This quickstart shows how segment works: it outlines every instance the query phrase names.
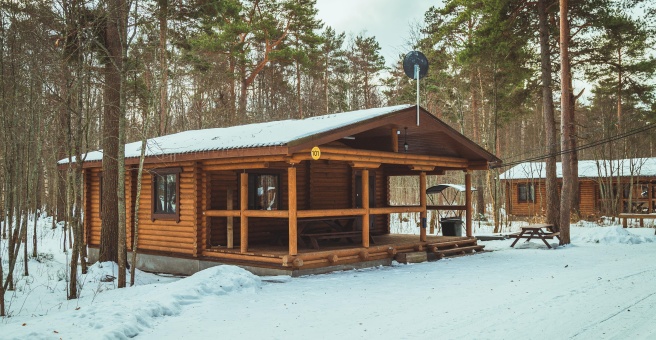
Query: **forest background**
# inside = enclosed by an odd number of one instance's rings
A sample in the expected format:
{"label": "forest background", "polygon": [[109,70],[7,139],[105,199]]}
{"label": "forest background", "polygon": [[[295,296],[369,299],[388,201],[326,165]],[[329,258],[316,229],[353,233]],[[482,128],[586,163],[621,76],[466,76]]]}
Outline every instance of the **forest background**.
{"label": "forest background", "polygon": [[[403,74],[400,60],[384,60],[376,37],[336,31],[320,22],[314,0],[21,0],[0,0],[0,215],[3,221],[2,236],[11,240],[0,256],[9,263],[0,291],[11,288],[15,259],[25,241],[27,216],[43,209],[70,228],[73,240],[82,240],[81,234],[81,161],[62,172],[56,160],[84,155],[85,151],[103,149],[103,225],[125,226],[121,207],[123,154],[118,152],[124,143],[187,130],[220,127],[284,119],[294,119],[415,101],[415,83]],[[654,35],[656,28],[656,4],[645,0],[446,0],[428,9],[423,20],[408,30],[407,45],[426,54],[430,62],[429,74],[422,80],[420,105],[511,165],[527,159],[562,160],[573,166],[577,159],[613,159],[655,156],[656,126]],[[483,218],[492,201],[496,212],[504,194],[497,179],[504,166],[476,175],[478,218]],[[101,259],[123,262],[119,228],[102,234]],[[555,196],[544,215],[553,221],[559,218]],[[85,255],[82,244],[72,246],[73,260]],[[582,90],[573,93],[571,83],[585,84]]]}

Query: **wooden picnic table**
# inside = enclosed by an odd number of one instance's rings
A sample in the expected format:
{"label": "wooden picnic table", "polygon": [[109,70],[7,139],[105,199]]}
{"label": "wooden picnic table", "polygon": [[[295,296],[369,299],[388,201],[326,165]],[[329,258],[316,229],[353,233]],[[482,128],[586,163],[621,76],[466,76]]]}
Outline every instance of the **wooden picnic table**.
{"label": "wooden picnic table", "polygon": [[618,218],[622,219],[622,223],[624,228],[627,228],[628,225],[627,220],[629,218],[639,219],[640,223],[640,227],[644,227],[644,219],[656,219],[656,213],[646,214],[642,213],[620,213]]}
{"label": "wooden picnic table", "polygon": [[560,242],[559,232],[555,232],[553,224],[535,224],[530,226],[521,227],[521,232],[509,235],[509,237],[513,237],[517,239],[511,244],[511,247],[514,247],[518,241],[522,238],[526,238],[527,242],[534,238],[538,238],[542,240],[548,248],[552,248],[546,239],[553,239],[555,236]]}

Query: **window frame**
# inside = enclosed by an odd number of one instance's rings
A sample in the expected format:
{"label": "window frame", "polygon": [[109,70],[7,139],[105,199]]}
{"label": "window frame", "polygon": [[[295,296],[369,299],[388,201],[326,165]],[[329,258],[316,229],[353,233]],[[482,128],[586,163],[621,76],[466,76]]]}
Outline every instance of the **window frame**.
{"label": "window frame", "polygon": [[[517,202],[520,203],[535,203],[535,187],[534,183],[518,183],[517,188]],[[526,191],[526,199],[522,199],[521,190],[522,192],[522,187],[524,187]]]}
{"label": "window frame", "polygon": [[257,201],[257,178],[263,176],[275,176],[276,180],[276,195],[275,210],[281,210],[282,206],[282,200],[281,195],[282,187],[281,174],[277,172],[248,172],[248,210],[267,210],[265,209],[256,209]]}
{"label": "window frame", "polygon": [[[151,221],[160,220],[172,220],[179,224],[180,220],[180,174],[182,171],[182,167],[173,167],[169,168],[150,169],[151,174]],[[160,176],[170,175],[172,174],[176,175],[176,187],[175,200],[176,208],[174,213],[168,213],[156,212],[156,207],[157,197],[156,193],[157,185],[157,177]]]}

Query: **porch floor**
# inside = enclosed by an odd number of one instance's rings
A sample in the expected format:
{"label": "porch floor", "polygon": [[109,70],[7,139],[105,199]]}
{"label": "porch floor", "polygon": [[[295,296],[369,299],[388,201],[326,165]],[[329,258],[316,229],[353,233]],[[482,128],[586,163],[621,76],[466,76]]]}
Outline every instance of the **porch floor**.
{"label": "porch floor", "polygon": [[415,253],[414,257],[421,257],[421,252],[425,253],[423,260],[433,260],[482,251],[484,246],[479,246],[475,237],[429,236],[425,242],[420,241],[419,235],[390,234],[373,237],[374,243],[367,248],[362,247],[360,239],[350,243],[345,240],[335,241],[325,241],[320,243],[320,249],[300,246],[296,255],[289,255],[288,245],[251,245],[246,253],[241,253],[238,243],[231,249],[224,247],[214,247],[203,252],[203,257],[210,261],[236,264],[261,275],[277,275],[284,274],[293,276],[324,273],[331,271],[390,265],[395,258],[402,262],[408,253]]}
{"label": "porch floor", "polygon": [[[418,235],[396,234],[372,236],[376,244],[370,244],[370,248],[394,248],[400,251],[415,249],[419,246],[425,247],[429,245],[438,245],[442,243],[449,243],[461,241],[470,242],[476,238],[470,237],[446,236],[435,236],[427,235],[427,242],[421,242]],[[339,250],[359,248],[366,249],[361,247],[361,239],[351,243],[343,241],[322,241],[319,249],[312,248],[308,245],[304,248],[299,244],[298,251],[298,255],[308,254],[322,252],[329,252]],[[288,245],[254,244],[256,245],[249,245],[248,251],[242,255],[283,258],[288,255]],[[235,244],[233,248],[230,249],[224,246],[213,247],[207,250],[215,253],[237,254],[241,254],[239,244]]]}

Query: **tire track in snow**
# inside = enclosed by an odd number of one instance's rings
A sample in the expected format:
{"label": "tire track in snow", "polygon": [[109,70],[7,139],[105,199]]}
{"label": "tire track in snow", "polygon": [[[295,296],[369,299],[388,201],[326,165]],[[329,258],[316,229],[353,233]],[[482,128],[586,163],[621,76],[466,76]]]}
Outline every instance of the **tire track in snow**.
{"label": "tire track in snow", "polygon": [[[616,312],[609,315],[603,319],[597,322],[595,322],[584,328],[579,332],[571,336],[571,338],[575,338],[584,335],[589,332],[593,331],[601,326],[605,323],[615,318],[620,315],[630,311],[631,308],[634,308],[640,304],[653,297],[656,296],[656,292],[653,292],[636,300],[632,304],[626,305]],[[653,305],[656,305],[656,301],[654,301]],[[590,338],[587,335],[586,338]]]}

